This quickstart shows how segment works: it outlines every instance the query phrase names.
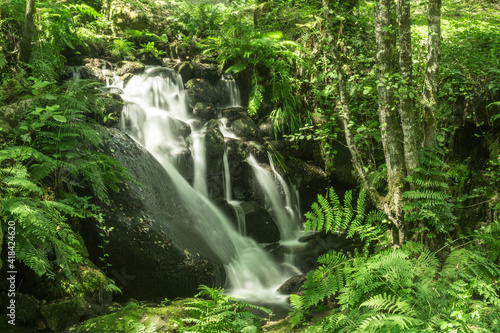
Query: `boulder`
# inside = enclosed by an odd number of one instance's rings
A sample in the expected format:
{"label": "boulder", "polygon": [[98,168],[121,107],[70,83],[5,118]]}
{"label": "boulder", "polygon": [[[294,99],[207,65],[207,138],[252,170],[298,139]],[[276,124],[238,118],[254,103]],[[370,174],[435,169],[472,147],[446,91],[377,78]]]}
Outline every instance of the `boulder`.
{"label": "boulder", "polygon": [[123,291],[122,299],[134,298],[142,300],[158,297],[176,298],[195,294],[199,285],[221,286],[224,276],[219,255],[215,254],[193,224],[193,214],[180,199],[175,184],[158,161],[148,152],[127,135],[116,129],[109,129],[105,150],[122,165],[128,169],[135,182],[124,182],[119,187],[119,192],[110,192],[110,206],[103,206],[106,228],[113,228],[106,240],[104,250],[100,247],[103,243],[102,230],[94,223],[83,224],[81,232],[87,246],[91,258],[97,263],[103,255],[103,250],[107,254],[106,261],[110,266],[107,273]]}
{"label": "boulder", "polygon": [[292,277],[283,283],[277,290],[278,293],[284,295],[297,294],[301,295],[302,294],[304,290],[303,285],[306,280],[306,275],[304,274],[299,274],[301,275],[296,275]]}
{"label": "boulder", "polygon": [[198,118],[205,122],[217,118],[217,110],[214,106],[214,105],[210,103],[205,103],[200,102],[196,103],[193,109],[193,114]]}
{"label": "boulder", "polygon": [[214,87],[208,80],[204,79],[192,79],[187,82],[185,86],[189,103],[192,108],[199,102],[204,103],[209,103],[215,105],[217,97],[216,91]]}
{"label": "boulder", "polygon": [[90,306],[81,296],[76,298],[59,301],[53,303],[42,305],[40,308],[41,313],[45,320],[49,329],[53,331],[60,331],[72,324],[76,324],[87,311]]}
{"label": "boulder", "polygon": [[193,77],[194,77],[207,80],[209,82],[214,85],[217,83],[220,77],[217,65],[213,64],[202,63],[198,62],[194,62],[193,65]]}
{"label": "boulder", "polygon": [[249,116],[245,114],[241,114],[240,117],[232,121],[230,126],[232,130],[237,136],[246,138],[247,140],[256,138],[258,133],[258,127]]}
{"label": "boulder", "polygon": [[106,1],[103,6],[103,11],[111,23],[111,27],[114,35],[121,35],[130,29],[134,30],[143,31],[148,27],[149,19],[146,13],[141,9],[132,7],[132,5],[121,0],[113,0],[109,1]]}
{"label": "boulder", "polygon": [[192,75],[194,71],[193,65],[190,61],[186,61],[180,63],[175,66],[175,70],[180,74],[184,83],[186,83],[193,77]]}
{"label": "boulder", "polygon": [[130,73],[131,74],[135,74],[135,75],[144,73],[145,69],[145,64],[137,61],[121,61],[116,64],[118,65],[117,66],[116,75],[121,76],[123,76]]}
{"label": "boulder", "polygon": [[246,228],[246,234],[257,242],[260,243],[269,243],[278,242],[280,239],[280,235],[279,230],[269,212],[263,207],[255,201],[245,202],[241,203],[241,207],[244,213]]}

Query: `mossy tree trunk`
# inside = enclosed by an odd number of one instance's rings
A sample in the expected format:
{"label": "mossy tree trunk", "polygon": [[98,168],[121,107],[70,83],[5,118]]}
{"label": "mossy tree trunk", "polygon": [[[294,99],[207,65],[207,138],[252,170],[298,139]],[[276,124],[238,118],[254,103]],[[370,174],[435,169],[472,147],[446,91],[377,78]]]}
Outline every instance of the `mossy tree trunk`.
{"label": "mossy tree trunk", "polygon": [[[351,115],[349,105],[346,75],[343,68],[343,60],[334,35],[329,31],[329,37],[332,42],[331,53],[335,62],[338,82],[343,125],[347,144],[352,156],[354,167],[360,178],[363,186],[377,208],[385,213],[394,226],[394,239],[396,244],[403,244],[408,237],[408,227],[405,223],[402,209],[403,203],[403,193],[406,188],[405,177],[412,173],[418,163],[418,138],[420,133],[416,123],[416,117],[413,106],[413,94],[411,40],[410,0],[378,0],[375,5],[374,12],[375,35],[376,39],[377,79],[378,83],[377,90],[379,119],[384,156],[387,168],[387,192],[382,195],[368,177],[367,169],[351,134]],[[432,84],[437,84],[437,76],[432,76],[439,67],[439,61],[436,61],[436,44],[435,39],[430,39],[429,54],[428,78]],[[432,131],[432,124],[435,132],[435,108],[429,110],[429,128],[424,129]],[[329,13],[328,2],[323,0],[324,13],[327,24],[331,24]],[[433,8],[430,9],[434,24],[440,25]],[[399,89],[397,99],[395,89]],[[397,28],[394,22],[397,16]],[[439,27],[433,26],[434,32]]]}
{"label": "mossy tree trunk", "polygon": [[31,44],[33,35],[34,27],[35,29],[34,22],[35,0],[27,0],[26,3],[25,20],[23,28],[22,33],[20,44],[20,49],[18,59],[20,62],[29,63],[31,52]]}
{"label": "mossy tree trunk", "polygon": [[441,0],[429,0],[428,12],[427,16],[428,22],[428,44],[427,65],[423,93],[423,105],[424,111],[423,115],[424,135],[424,146],[430,148],[434,148],[436,144],[437,131],[435,115],[438,107],[438,103],[437,99],[439,79],[440,56],[441,42]]}

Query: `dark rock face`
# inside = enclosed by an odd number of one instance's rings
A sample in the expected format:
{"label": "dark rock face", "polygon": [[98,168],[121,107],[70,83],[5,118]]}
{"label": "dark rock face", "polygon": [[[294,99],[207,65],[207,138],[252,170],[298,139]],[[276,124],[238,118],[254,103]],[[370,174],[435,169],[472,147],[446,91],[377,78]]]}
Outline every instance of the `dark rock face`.
{"label": "dark rock face", "polygon": [[279,230],[270,214],[266,209],[256,202],[243,202],[241,205],[245,216],[246,232],[247,236],[252,238],[259,243],[269,243],[278,242],[280,239],[280,235]]}
{"label": "dark rock face", "polygon": [[[111,264],[108,274],[124,292],[121,298],[149,299],[155,297],[166,297],[171,298],[194,295],[199,284],[218,286],[222,284],[223,274],[220,266],[196,253],[198,251],[208,257],[217,258],[200,238],[196,250],[185,248],[182,236],[187,233],[196,240],[196,234],[191,235],[189,218],[190,214],[186,207],[178,201],[175,187],[161,165],[148,152],[129,137],[117,130],[109,130],[110,135],[106,148],[111,156],[128,169],[133,177],[141,186],[128,182],[122,184],[118,193],[110,193],[111,205],[103,208],[107,227],[115,228],[108,235],[104,251],[110,256],[105,260]],[[82,226],[81,232],[93,261],[98,263],[104,252],[99,247],[103,243],[99,228],[91,223]]]}
{"label": "dark rock face", "polygon": [[55,302],[50,304],[43,305],[39,308],[45,320],[49,329],[53,331],[60,331],[72,324],[76,324],[87,311],[89,305],[82,297],[77,297],[77,298]]}

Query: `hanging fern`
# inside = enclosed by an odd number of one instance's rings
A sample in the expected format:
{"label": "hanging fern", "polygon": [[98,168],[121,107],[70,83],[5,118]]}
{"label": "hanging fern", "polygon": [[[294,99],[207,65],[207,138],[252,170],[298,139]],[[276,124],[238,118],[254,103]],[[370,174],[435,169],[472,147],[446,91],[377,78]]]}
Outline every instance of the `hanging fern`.
{"label": "hanging fern", "polygon": [[364,212],[366,197],[366,191],[361,191],[357,199],[356,207],[352,205],[353,195],[352,191],[347,191],[344,196],[344,204],[342,205],[340,200],[333,188],[330,188],[326,196],[318,195],[318,200],[311,205],[311,210],[304,215],[307,219],[304,225],[306,231],[323,231],[327,233],[342,232],[346,232],[347,237],[351,238],[356,235],[364,241],[366,245],[373,241],[382,242],[383,236],[388,229],[388,224],[384,214],[379,211],[372,211],[366,215]]}

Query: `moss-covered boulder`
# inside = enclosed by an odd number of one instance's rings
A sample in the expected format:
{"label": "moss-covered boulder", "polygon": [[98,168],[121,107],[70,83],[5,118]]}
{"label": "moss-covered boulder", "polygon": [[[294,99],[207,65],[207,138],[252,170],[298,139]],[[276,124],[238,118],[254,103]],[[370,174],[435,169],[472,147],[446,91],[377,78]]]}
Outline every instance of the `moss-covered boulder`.
{"label": "moss-covered boulder", "polygon": [[209,103],[215,105],[217,101],[217,96],[216,91],[214,87],[208,80],[204,79],[192,79],[187,82],[185,86],[188,98],[188,102],[192,108],[198,103]]}
{"label": "moss-covered boulder", "polygon": [[84,323],[75,325],[68,330],[68,332],[80,333],[89,332],[111,332],[115,333],[144,332],[177,332],[185,326],[182,319],[188,317],[189,313],[184,308],[188,299],[184,300],[178,300],[164,306],[141,306],[135,302],[130,303],[117,312],[88,320]]}
{"label": "moss-covered boulder", "polygon": [[180,63],[175,66],[175,70],[180,74],[184,83],[187,83],[193,76],[194,69],[193,65],[190,61],[186,61]]}
{"label": "moss-covered boulder", "polygon": [[196,103],[193,109],[193,114],[198,118],[205,122],[216,118],[217,116],[217,110],[213,104],[209,103],[203,103],[200,102]]}
{"label": "moss-covered boulder", "polygon": [[83,297],[80,297],[75,298],[42,305],[40,308],[41,313],[49,329],[53,331],[60,331],[69,326],[78,322],[86,313],[90,307]]}
{"label": "moss-covered boulder", "polygon": [[129,73],[137,75],[137,74],[141,74],[144,72],[145,68],[145,64],[137,61],[122,61],[117,63],[117,66],[116,75],[121,76],[125,75]]}
{"label": "moss-covered boulder", "polygon": [[218,70],[218,68],[216,64],[203,63],[199,62],[194,62],[193,65],[193,77],[204,79],[214,85],[219,81],[220,77]]}
{"label": "moss-covered boulder", "polygon": [[103,11],[105,15],[111,23],[111,27],[114,35],[121,35],[129,29],[141,31],[146,29],[150,22],[146,8],[135,5],[135,2],[127,2],[120,0],[113,0],[109,1],[105,1],[103,5]]}

